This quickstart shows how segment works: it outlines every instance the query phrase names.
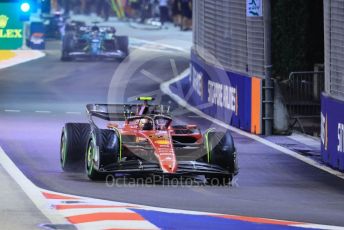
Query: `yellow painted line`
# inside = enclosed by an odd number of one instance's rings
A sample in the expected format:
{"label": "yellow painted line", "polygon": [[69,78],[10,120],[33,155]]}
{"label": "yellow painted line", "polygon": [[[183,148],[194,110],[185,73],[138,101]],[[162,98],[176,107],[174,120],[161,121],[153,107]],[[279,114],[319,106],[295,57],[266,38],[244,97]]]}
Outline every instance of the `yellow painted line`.
{"label": "yellow painted line", "polygon": [[7,60],[8,60],[15,57],[16,55],[13,51],[5,50],[0,50],[0,61]]}

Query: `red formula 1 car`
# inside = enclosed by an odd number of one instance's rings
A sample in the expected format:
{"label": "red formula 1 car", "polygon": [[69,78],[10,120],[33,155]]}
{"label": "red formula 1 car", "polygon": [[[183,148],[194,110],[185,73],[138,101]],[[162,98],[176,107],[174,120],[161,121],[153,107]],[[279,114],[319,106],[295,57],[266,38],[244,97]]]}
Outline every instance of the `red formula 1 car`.
{"label": "red formula 1 car", "polygon": [[[89,118],[89,123],[66,123],[62,131],[60,154],[61,163],[63,171],[73,171],[77,169],[86,169],[87,176],[92,180],[104,179],[105,175],[128,175],[143,176],[147,175],[184,176],[204,175],[208,181],[216,180],[221,183],[228,184],[238,172],[236,151],[232,137],[229,132],[217,132],[211,129],[202,134],[199,128],[195,125],[174,125],[168,106],[158,105],[149,105],[149,101],[154,99],[150,97],[142,97],[137,99],[143,102],[138,105],[129,104],[115,105],[105,105],[97,104],[87,105],[87,111]],[[101,128],[99,123],[104,123],[105,128]]]}

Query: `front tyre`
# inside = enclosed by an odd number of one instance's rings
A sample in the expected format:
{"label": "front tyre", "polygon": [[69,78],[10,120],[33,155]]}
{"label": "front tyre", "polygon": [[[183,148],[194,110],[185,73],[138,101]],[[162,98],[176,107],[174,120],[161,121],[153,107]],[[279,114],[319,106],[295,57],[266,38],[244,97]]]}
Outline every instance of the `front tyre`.
{"label": "front tyre", "polygon": [[124,58],[123,56],[122,60],[126,59],[129,55],[129,38],[126,36],[117,36],[116,39],[118,47],[118,49],[122,51],[124,54]]}
{"label": "front tyre", "polygon": [[111,164],[116,163],[119,157],[120,149],[120,144],[119,139],[115,132],[111,130],[103,129],[95,129],[89,139],[86,152],[86,156],[85,163],[87,176],[92,180],[104,180],[108,174],[106,172],[102,172],[101,169]]}
{"label": "front tyre", "polygon": [[95,140],[91,137],[89,141],[87,146],[85,163],[86,167],[86,172],[89,179],[94,180],[104,180],[106,175],[98,171],[95,167],[99,158],[99,152],[96,145]]}
{"label": "front tyre", "polygon": [[62,40],[62,48],[61,61],[72,61],[72,57],[70,55],[70,51],[71,53],[74,49],[74,34],[70,32],[69,32],[67,33],[66,33]]}
{"label": "front tyre", "polygon": [[223,132],[218,132],[210,131],[206,133],[206,150],[207,154],[206,157],[206,161],[211,164],[217,165],[225,169],[228,173],[228,175],[217,175],[211,176],[207,179],[208,183],[215,185],[225,185],[229,184],[232,180],[234,175],[236,175],[238,170],[237,163],[236,149],[234,143],[233,137],[229,131]]}

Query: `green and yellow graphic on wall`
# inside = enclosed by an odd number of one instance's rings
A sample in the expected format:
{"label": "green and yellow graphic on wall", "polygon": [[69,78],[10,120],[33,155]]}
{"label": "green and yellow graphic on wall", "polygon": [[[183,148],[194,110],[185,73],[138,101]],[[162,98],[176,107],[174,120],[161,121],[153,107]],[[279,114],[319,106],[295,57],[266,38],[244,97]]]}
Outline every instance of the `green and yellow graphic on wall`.
{"label": "green and yellow graphic on wall", "polygon": [[19,4],[15,2],[7,2],[1,3],[0,1],[0,50],[11,50],[20,48],[22,46],[23,36],[23,24],[20,20],[19,9]]}

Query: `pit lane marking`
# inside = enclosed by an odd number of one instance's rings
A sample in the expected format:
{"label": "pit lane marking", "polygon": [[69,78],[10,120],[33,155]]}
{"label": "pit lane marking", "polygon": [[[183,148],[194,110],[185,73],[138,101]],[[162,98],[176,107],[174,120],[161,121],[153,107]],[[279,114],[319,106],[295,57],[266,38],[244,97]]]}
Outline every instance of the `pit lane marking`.
{"label": "pit lane marking", "polygon": [[[136,38],[132,38],[130,42],[131,42],[130,46],[134,48],[138,48],[144,50],[154,51],[155,50],[159,52],[163,51],[171,53],[169,52],[172,52],[179,51],[183,53],[189,54],[189,48],[184,48],[176,46],[169,45],[158,41],[150,41]],[[151,45],[151,47],[147,47],[147,45]],[[190,45],[189,44],[190,48],[192,47],[191,43]],[[164,49],[168,49],[168,51],[166,50],[161,50]],[[154,49],[151,48],[154,47]]]}
{"label": "pit lane marking", "polygon": [[22,111],[20,110],[16,110],[8,109],[3,110],[8,113],[19,113]]}
{"label": "pit lane marking", "polygon": [[[7,113],[17,113],[26,112],[18,109],[4,109],[3,111]],[[38,114],[50,114],[54,113],[53,111],[45,110],[38,110],[34,111],[31,111]],[[81,112],[72,111],[69,111],[65,112],[65,114],[72,115],[80,115],[83,113]],[[27,112],[29,112],[28,110]]]}
{"label": "pit lane marking", "polygon": [[81,115],[81,112],[66,112],[66,114],[75,115]]}
{"label": "pit lane marking", "polygon": [[175,52],[171,50],[171,51],[164,50],[153,48],[147,47],[131,46],[132,48],[141,50],[146,51],[156,52],[170,54]]}
{"label": "pit lane marking", "polygon": [[41,110],[43,111],[37,110],[39,111],[35,111],[35,113],[38,113],[49,114],[53,112],[49,111],[45,111]]}

